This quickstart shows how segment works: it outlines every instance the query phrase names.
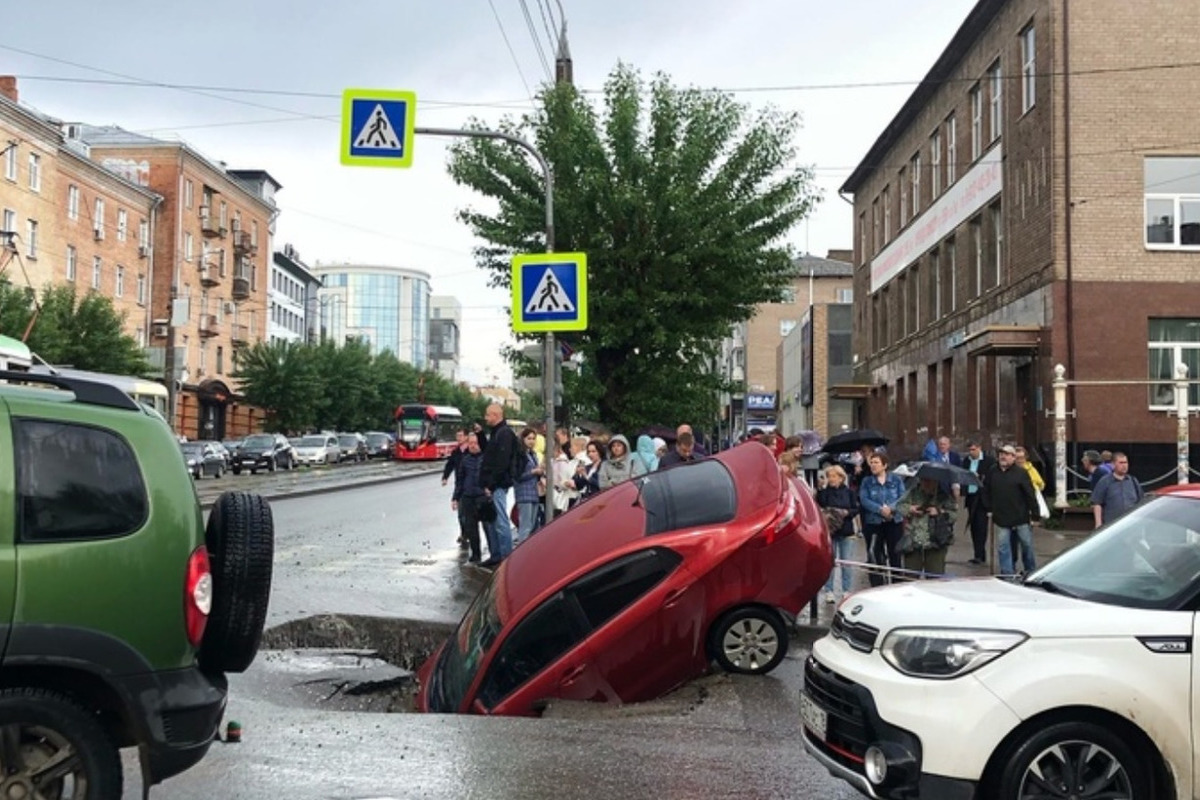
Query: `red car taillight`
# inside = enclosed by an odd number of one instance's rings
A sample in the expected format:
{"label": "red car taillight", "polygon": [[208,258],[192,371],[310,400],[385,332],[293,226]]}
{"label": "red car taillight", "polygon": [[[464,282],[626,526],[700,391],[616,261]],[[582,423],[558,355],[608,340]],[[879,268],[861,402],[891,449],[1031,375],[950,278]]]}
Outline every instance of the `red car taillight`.
{"label": "red car taillight", "polygon": [[199,646],[203,638],[208,617],[212,607],[213,587],[209,558],[205,547],[201,546],[194,551],[188,559],[184,592],[185,625],[188,641],[194,648]]}

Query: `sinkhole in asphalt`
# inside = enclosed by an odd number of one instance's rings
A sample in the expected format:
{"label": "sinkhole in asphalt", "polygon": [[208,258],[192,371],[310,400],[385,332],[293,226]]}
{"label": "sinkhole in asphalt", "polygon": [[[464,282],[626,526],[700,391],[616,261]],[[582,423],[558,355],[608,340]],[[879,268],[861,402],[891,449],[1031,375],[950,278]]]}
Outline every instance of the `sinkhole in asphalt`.
{"label": "sinkhole in asphalt", "polygon": [[454,625],[404,619],[328,614],[300,619],[271,628],[264,632],[256,669],[260,671],[272,694],[284,694],[283,702],[335,710],[386,713],[412,712],[416,683],[415,672],[453,631]]}

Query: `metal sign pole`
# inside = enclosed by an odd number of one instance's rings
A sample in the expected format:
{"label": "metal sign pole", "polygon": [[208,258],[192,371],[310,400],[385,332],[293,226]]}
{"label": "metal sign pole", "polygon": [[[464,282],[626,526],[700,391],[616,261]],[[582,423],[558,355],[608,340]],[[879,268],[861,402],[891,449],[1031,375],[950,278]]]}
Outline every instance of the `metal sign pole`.
{"label": "metal sign pole", "polygon": [[[530,143],[519,137],[498,131],[465,129],[453,129],[416,126],[415,134],[439,136],[494,139],[506,141],[524,149],[534,157],[543,171],[545,191],[545,245],[547,254],[554,251],[553,194],[553,175],[549,164],[541,153]],[[543,401],[545,405],[546,422],[545,445],[545,465],[547,472],[545,499],[545,516],[547,524],[554,518],[554,495],[557,490],[552,475],[553,458],[551,450],[554,434],[555,336],[551,331],[545,334],[543,353]]]}

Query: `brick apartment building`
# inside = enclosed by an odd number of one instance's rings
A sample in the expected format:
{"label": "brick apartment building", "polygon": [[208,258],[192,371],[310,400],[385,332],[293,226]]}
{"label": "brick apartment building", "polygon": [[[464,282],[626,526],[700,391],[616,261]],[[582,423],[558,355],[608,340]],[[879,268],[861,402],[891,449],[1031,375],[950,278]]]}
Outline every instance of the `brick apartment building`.
{"label": "brick apartment building", "polygon": [[[232,171],[181,142],[153,139],[117,127],[67,126],[98,164],[138,185],[147,187],[163,198],[158,220],[152,233],[158,271],[152,284],[150,346],[151,362],[174,374],[181,385],[175,401],[174,420],[177,432],[192,439],[217,439],[240,436],[261,427],[262,411],[242,403],[232,379],[238,349],[266,337],[271,241],[277,209],[273,195],[282,187],[266,171]],[[173,294],[176,299],[174,316],[168,315]]]}
{"label": "brick apartment building", "polygon": [[[1192,377],[1200,377],[1200,148],[1196,133],[1200,112],[1200,73],[1193,64],[1200,4],[1106,0],[979,0],[929,72],[842,187],[855,204],[855,382],[865,401],[865,422],[889,431],[902,456],[918,450],[929,435],[981,436],[987,445],[1019,441],[1051,461],[1050,386],[1054,364],[1064,364],[1069,379],[1091,381],[1168,379],[1177,360],[1188,364]],[[1126,449],[1139,476],[1156,477],[1175,463],[1174,421],[1167,416],[1168,384],[1073,387],[1067,405],[1078,413],[1067,428],[1072,463],[1087,445]],[[1200,388],[1192,387],[1191,403],[1200,408]]]}
{"label": "brick apartment building", "polygon": [[148,341],[150,319],[149,288],[153,282],[155,259],[150,243],[160,199],[156,193],[107,170],[89,159],[85,147],[65,136],[61,124],[19,104],[15,78],[0,78],[0,221],[0,229],[15,235],[12,252],[3,276],[17,286],[29,286],[40,294],[47,285],[73,283],[80,297],[94,290],[108,297],[124,319],[125,332],[144,347]]}

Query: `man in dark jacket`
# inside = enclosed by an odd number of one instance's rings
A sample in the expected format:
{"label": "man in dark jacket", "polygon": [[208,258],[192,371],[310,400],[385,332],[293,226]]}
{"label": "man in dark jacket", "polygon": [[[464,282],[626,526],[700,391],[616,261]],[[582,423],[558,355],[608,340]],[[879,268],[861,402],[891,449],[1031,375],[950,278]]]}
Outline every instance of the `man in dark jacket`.
{"label": "man in dark jacket", "polygon": [[991,513],[997,539],[999,566],[1002,575],[1014,575],[1014,569],[1011,536],[1015,534],[1020,541],[1023,565],[1027,575],[1036,568],[1033,546],[1031,521],[1041,519],[1031,479],[1024,468],[1015,466],[1016,450],[1012,445],[1003,445],[997,452],[998,463],[990,472],[984,486],[984,505]]}
{"label": "man in dark jacket", "polygon": [[970,564],[984,564],[988,560],[986,551],[988,527],[987,510],[983,502],[983,484],[996,464],[995,459],[985,453],[978,441],[969,441],[967,455],[963,462],[962,466],[978,476],[980,486],[971,485],[966,487],[966,509],[968,513],[968,523],[972,540],[974,552]]}
{"label": "man in dark jacket", "polygon": [[660,470],[681,464],[689,463],[699,460],[704,457],[696,451],[694,436],[691,432],[684,432],[679,434],[674,448],[666,453],[660,460],[659,465]]}
{"label": "man in dark jacket", "polygon": [[468,448],[467,439],[468,432],[466,428],[456,431],[456,438],[457,446],[448,458],[444,467],[442,475],[442,486],[446,486],[451,475],[455,475],[457,485],[457,468],[462,458],[466,453]]}
{"label": "man in dark jacket", "polygon": [[461,531],[460,541],[465,541],[470,551],[469,562],[478,564],[481,560],[479,525],[483,524],[489,548],[489,556],[493,553],[496,547],[494,539],[493,526],[482,517],[480,504],[492,502],[486,496],[480,480],[483,457],[477,437],[471,433],[467,438],[467,448],[458,461],[455,473],[455,485],[453,493],[452,506],[457,512]]}
{"label": "man in dark jacket", "polygon": [[506,423],[502,405],[490,404],[486,411],[486,420],[492,431],[483,454],[481,482],[486,493],[492,498],[496,511],[496,518],[494,525],[497,548],[481,566],[496,566],[511,553],[513,540],[511,523],[507,504],[509,491],[514,483],[514,461],[523,446],[515,433]]}

